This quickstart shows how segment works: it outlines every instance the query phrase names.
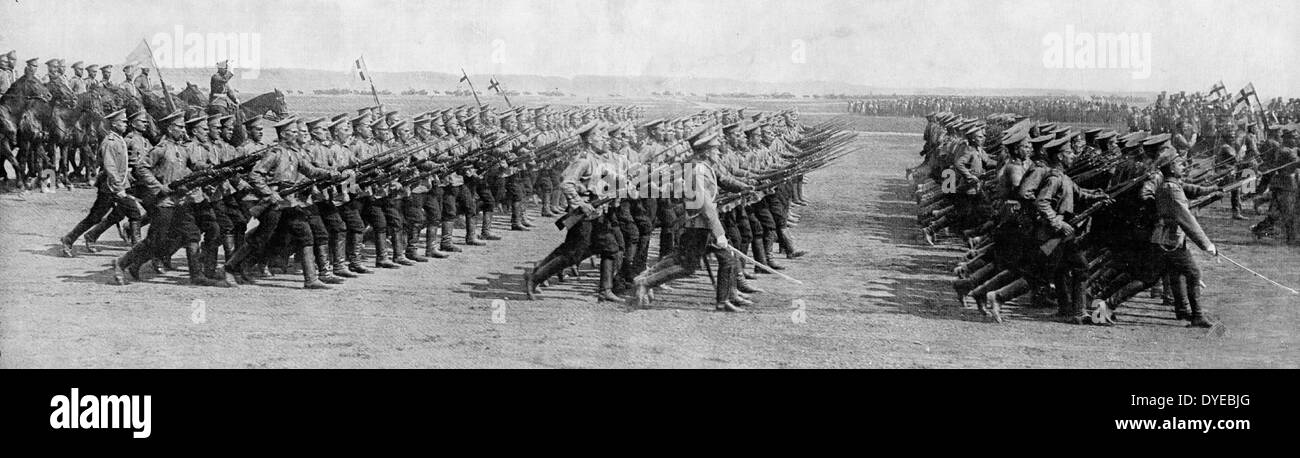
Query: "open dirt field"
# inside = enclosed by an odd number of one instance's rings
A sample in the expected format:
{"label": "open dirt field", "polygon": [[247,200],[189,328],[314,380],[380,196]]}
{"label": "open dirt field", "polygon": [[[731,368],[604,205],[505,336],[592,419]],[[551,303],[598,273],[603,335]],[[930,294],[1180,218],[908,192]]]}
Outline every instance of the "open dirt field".
{"label": "open dirt field", "polygon": [[[1203,300],[1228,331],[1221,336],[1183,327],[1169,311],[1145,296],[1121,309],[1125,322],[1112,328],[1073,326],[1050,321],[1050,311],[1010,306],[1006,324],[988,323],[976,310],[960,308],[950,286],[952,267],[962,252],[955,246],[930,247],[918,242],[914,203],[902,170],[918,162],[920,119],[856,118],[860,151],[813,175],[807,189],[811,205],[795,209],[803,218],[792,232],[805,258],[781,261],[802,286],[765,275],[756,283],[767,291],[746,314],[714,313],[703,273],[663,294],[650,310],[629,311],[593,300],[595,271],[547,290],[542,301],[523,298],[521,272],[559,243],[563,236],[545,219],[531,232],[511,232],[499,214],[496,226],[506,238],[483,247],[469,247],[452,258],[353,279],[329,291],[301,291],[301,276],[280,275],[263,285],[227,289],[190,287],[176,270],[124,287],[109,286],[109,260],[126,249],[111,230],[101,241],[104,251],[71,259],[59,257],[57,239],[85,214],[95,196],[89,188],[48,194],[0,194],[0,367],[182,368],[377,367],[825,367],[899,368],[926,367],[995,368],[1300,367],[1300,300],[1228,264],[1201,259],[1207,285]],[[1202,223],[1224,253],[1287,285],[1300,285],[1300,249],[1250,239],[1247,222],[1229,220],[1225,202],[1202,212]],[[296,97],[289,102],[300,111],[340,111],[364,104],[364,98]],[[814,123],[842,110],[834,103],[800,103],[805,122]],[[712,103],[651,101],[652,113],[693,111]],[[806,320],[793,319],[796,304],[803,304]],[[415,102],[394,104],[415,113]],[[726,102],[769,109],[758,102]],[[196,300],[204,304],[202,318],[196,313]]]}

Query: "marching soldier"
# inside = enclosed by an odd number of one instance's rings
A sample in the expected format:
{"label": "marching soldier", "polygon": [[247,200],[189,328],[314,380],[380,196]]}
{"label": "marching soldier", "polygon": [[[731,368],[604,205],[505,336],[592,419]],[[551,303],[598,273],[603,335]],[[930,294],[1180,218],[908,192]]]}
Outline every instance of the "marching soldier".
{"label": "marching soldier", "polygon": [[1107,195],[1078,187],[1064,171],[1074,163],[1074,152],[1067,147],[1068,137],[1062,137],[1045,145],[1046,157],[1049,169],[1036,194],[1034,205],[1040,219],[1040,242],[1045,242],[1052,238],[1065,238],[1054,251],[1048,254],[1057,287],[1058,314],[1077,324],[1084,324],[1086,316],[1085,277],[1086,262],[1074,237],[1078,229],[1068,221],[1075,213],[1076,206],[1082,202],[1109,199]]}
{"label": "marching soldier", "polygon": [[138,221],[143,217],[144,209],[127,191],[130,187],[131,179],[127,142],[122,136],[129,131],[125,110],[120,109],[105,116],[105,121],[109,128],[99,147],[101,169],[97,183],[97,195],[89,213],[67,234],[60,239],[62,254],[66,257],[75,257],[73,243],[87,230],[100,221],[111,211],[115,209],[133,221]]}
{"label": "marching soldier", "polygon": [[107,229],[116,225],[124,218],[128,219],[127,241],[132,247],[140,242],[144,215],[152,213],[157,201],[156,194],[146,185],[151,181],[156,181],[148,167],[146,158],[153,145],[142,135],[149,128],[148,113],[141,110],[130,115],[127,132],[124,137],[127,152],[128,186],[127,191],[136,201],[142,203],[146,213],[129,217],[128,212],[132,209],[114,207],[110,213],[86,232],[83,238],[85,249],[91,253],[99,252],[94,246],[99,238]]}
{"label": "marching soldier", "polygon": [[242,265],[251,255],[265,252],[277,230],[288,236],[293,247],[297,249],[298,258],[302,266],[305,289],[329,289],[329,286],[319,280],[315,256],[313,232],[308,221],[307,206],[311,204],[310,191],[281,197],[279,191],[307,180],[319,179],[342,180],[346,175],[313,166],[306,152],[301,149],[297,118],[291,117],[275,125],[280,144],[256,164],[249,176],[249,183],[257,196],[265,200],[266,209],[258,214],[259,225],[225,265],[224,270],[228,282],[238,279],[247,284],[256,284],[244,275]]}
{"label": "marching soldier", "polygon": [[114,282],[118,285],[127,285],[126,274],[134,280],[140,280],[139,267],[148,260],[169,258],[179,244],[184,247],[189,266],[189,276],[191,284],[199,286],[212,286],[216,284],[203,274],[199,248],[200,234],[190,207],[194,202],[202,200],[203,193],[202,189],[170,189],[170,184],[187,176],[194,170],[201,170],[206,164],[193,162],[185,147],[179,143],[185,140],[185,120],[183,112],[177,111],[158,121],[166,130],[166,137],[149,152],[146,162],[154,177],[144,183],[153,192],[162,194],[150,219],[151,227],[145,240],[114,261]]}
{"label": "marching soldier", "polygon": [[717,212],[715,201],[719,191],[718,178],[712,165],[721,145],[712,129],[706,126],[688,140],[693,152],[691,160],[685,164],[691,172],[686,176],[695,192],[686,199],[687,216],[680,243],[674,251],[635,278],[636,294],[629,300],[630,306],[647,307],[651,299],[650,291],[655,287],[673,280],[688,277],[697,269],[703,256],[712,255],[717,259],[718,273],[715,288],[715,309],[719,311],[737,312],[742,310],[731,302],[734,276],[725,273],[734,271],[734,256],[731,252],[727,236]]}

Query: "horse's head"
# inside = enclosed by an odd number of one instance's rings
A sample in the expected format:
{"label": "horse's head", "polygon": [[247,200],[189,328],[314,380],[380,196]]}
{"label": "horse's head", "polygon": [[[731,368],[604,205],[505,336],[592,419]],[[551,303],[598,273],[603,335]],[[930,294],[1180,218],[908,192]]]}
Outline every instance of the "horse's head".
{"label": "horse's head", "polygon": [[275,87],[273,94],[271,106],[268,108],[275,113],[277,117],[282,117],[286,115],[288,111],[287,106],[283,92],[276,88]]}

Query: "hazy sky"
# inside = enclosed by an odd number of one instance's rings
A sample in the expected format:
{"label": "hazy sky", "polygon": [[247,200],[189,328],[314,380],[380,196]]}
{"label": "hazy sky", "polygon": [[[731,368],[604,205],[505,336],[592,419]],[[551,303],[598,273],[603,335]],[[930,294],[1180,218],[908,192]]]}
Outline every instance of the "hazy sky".
{"label": "hazy sky", "polygon": [[[473,74],[503,74],[725,77],[770,82],[826,80],[886,87],[1041,88],[1108,90],[1205,90],[1220,78],[1233,90],[1252,80],[1262,95],[1300,95],[1300,1],[1191,1],[1151,0],[1045,1],[621,0],[350,1],[262,0],[207,2],[183,0],[0,1],[0,52],[16,48],[22,60],[34,56],[118,63],[142,40],[183,27],[186,33],[260,33],[260,66],[346,71],[363,51],[372,71],[429,70],[456,73],[461,66]],[[1149,78],[1135,80],[1132,69],[1048,68],[1044,61],[1052,33],[1064,38],[1070,25],[1076,34],[1121,33],[1150,34]]]}

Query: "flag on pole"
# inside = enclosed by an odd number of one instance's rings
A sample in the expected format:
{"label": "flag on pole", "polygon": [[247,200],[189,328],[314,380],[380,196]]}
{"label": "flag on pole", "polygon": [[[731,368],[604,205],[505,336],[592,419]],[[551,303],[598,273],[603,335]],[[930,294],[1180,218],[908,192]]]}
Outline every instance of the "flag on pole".
{"label": "flag on pole", "polygon": [[1210,94],[1220,99],[1226,98],[1227,94],[1226,87],[1222,81],[1220,81],[1211,87]]}
{"label": "flag on pole", "polygon": [[148,68],[156,72],[157,67],[149,47],[146,41],[142,39],[140,43],[126,57],[122,65],[132,64],[140,68]]}
{"label": "flag on pole", "polygon": [[368,81],[367,76],[368,70],[364,62],[363,58],[360,58],[355,61],[355,65],[357,73],[359,77],[362,81]]}
{"label": "flag on pole", "polygon": [[460,83],[464,83],[469,81],[467,74],[464,74],[463,72],[464,77],[463,75],[459,80]]}

